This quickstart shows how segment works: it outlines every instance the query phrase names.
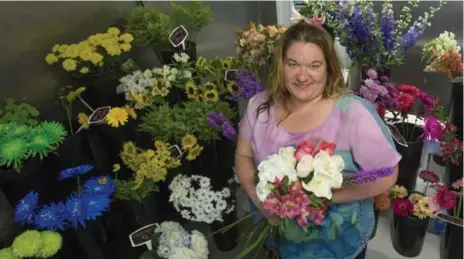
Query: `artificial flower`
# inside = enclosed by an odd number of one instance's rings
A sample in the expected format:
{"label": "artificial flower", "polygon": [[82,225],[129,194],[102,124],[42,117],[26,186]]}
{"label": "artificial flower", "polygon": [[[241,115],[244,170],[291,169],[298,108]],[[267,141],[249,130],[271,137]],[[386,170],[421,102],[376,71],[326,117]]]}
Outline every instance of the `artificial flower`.
{"label": "artificial flower", "polygon": [[223,113],[212,112],[208,112],[207,115],[207,121],[208,125],[212,127],[212,128],[222,132],[223,136],[229,139],[233,139],[236,135],[236,131],[232,125],[232,124]]}
{"label": "artificial flower", "polygon": [[88,118],[87,114],[81,112],[81,113],[78,114],[78,122],[83,128],[84,129],[88,129],[90,127],[89,120],[89,116]]}
{"label": "artificial flower", "polygon": [[78,98],[79,98],[82,93],[86,91],[86,87],[83,86],[78,88],[73,91],[69,92],[66,96],[66,100],[69,102],[73,102],[74,101]]}
{"label": "artificial flower", "polygon": [[463,186],[463,179],[458,179],[458,180],[453,183],[452,182],[452,187],[455,189],[461,189]]}
{"label": "artificial flower", "polygon": [[238,71],[236,80],[228,85],[228,89],[234,101],[247,100],[251,98],[265,89],[262,83],[252,70],[246,70],[244,71]]}
{"label": "artificial flower", "polygon": [[62,237],[59,233],[51,231],[42,231],[41,234],[42,246],[38,253],[37,257],[40,258],[48,258],[54,256],[61,249],[62,245],[63,238]]}
{"label": "artificial flower", "polygon": [[29,193],[24,196],[21,200],[19,200],[15,207],[15,214],[14,221],[18,223],[25,224],[32,224],[35,216],[38,205],[39,196],[37,192],[31,191]]}
{"label": "artificial flower", "polygon": [[130,107],[129,105],[125,105],[124,108],[125,110],[132,119],[137,119],[137,115],[134,108]]}
{"label": "artificial flower", "polygon": [[109,196],[113,194],[116,190],[116,186],[113,181],[109,176],[100,176],[98,177],[93,177],[86,181],[86,182],[83,186],[83,192],[89,194],[101,195],[105,195]]}
{"label": "artificial flower", "polygon": [[434,173],[435,172],[429,171],[424,170],[419,173],[419,177],[424,181],[430,183],[435,183],[439,181],[439,177]]}
{"label": "artificial flower", "polygon": [[424,124],[425,125],[421,126],[423,132],[421,136],[422,138],[426,140],[430,140],[441,141],[443,137],[443,130],[441,125],[437,118],[433,116],[427,116],[424,120]]}
{"label": "artificial flower", "polygon": [[181,144],[182,142],[182,147],[184,150],[188,150],[193,148],[197,143],[197,138],[194,136],[190,134],[186,134],[182,139]]}
{"label": "artificial flower", "polygon": [[79,177],[85,174],[94,169],[94,166],[92,165],[82,165],[72,168],[65,169],[59,172],[59,175],[58,180],[62,180],[70,178],[74,178]]}
{"label": "artificial flower", "polygon": [[190,150],[189,148],[188,155],[186,157],[187,160],[192,161],[196,159],[201,153],[204,148],[198,144],[195,144]]}
{"label": "artificial flower", "polygon": [[396,185],[391,188],[391,194],[393,199],[402,199],[407,197],[408,193],[408,192],[405,187],[397,185]]}
{"label": "artificial flower", "polygon": [[33,230],[29,230],[24,232],[15,238],[11,246],[14,255],[20,258],[24,258],[33,257],[40,251],[42,244],[41,235],[39,231]]}
{"label": "artificial flower", "polygon": [[419,201],[423,198],[425,197],[421,194],[417,193],[412,193],[408,198],[408,199],[411,203],[411,204],[415,205],[418,204]]}
{"label": "artificial flower", "polygon": [[127,122],[129,116],[127,111],[124,108],[114,107],[115,108],[111,108],[106,118],[108,125],[116,128],[123,125]]}
{"label": "artificial flower", "polygon": [[445,187],[444,187],[437,189],[436,198],[438,203],[440,207],[448,210],[454,207],[456,203],[456,198],[454,194],[449,190]]}
{"label": "artificial flower", "polygon": [[[79,198],[81,203],[80,204],[82,211],[80,212],[83,212],[85,216],[85,220],[95,220],[97,217],[102,215],[102,213],[108,209],[111,202],[110,195],[103,194],[87,193],[83,193]],[[80,221],[78,222],[82,224],[82,226],[85,226]]]}
{"label": "artificial flower", "polygon": [[359,171],[348,176],[346,180],[348,181],[352,181],[357,184],[361,184],[376,181],[377,179],[389,176],[393,174],[395,170],[393,167],[384,167],[376,169]]}
{"label": "artificial flower", "polygon": [[49,205],[45,205],[40,209],[34,218],[35,226],[39,229],[44,229],[56,231],[64,229],[65,221],[64,223],[65,207],[62,203],[50,203]]}
{"label": "artificial flower", "polygon": [[412,213],[413,207],[413,206],[408,199],[394,199],[392,205],[393,210],[394,214],[402,216],[408,216],[411,211]]}

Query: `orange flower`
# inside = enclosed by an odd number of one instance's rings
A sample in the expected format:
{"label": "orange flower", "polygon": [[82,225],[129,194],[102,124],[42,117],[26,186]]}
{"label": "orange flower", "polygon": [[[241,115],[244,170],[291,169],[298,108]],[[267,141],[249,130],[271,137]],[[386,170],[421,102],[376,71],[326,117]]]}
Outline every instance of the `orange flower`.
{"label": "orange flower", "polygon": [[374,198],[374,205],[375,209],[379,211],[383,211],[387,209],[391,206],[391,203],[388,192],[383,194],[381,194],[375,197]]}

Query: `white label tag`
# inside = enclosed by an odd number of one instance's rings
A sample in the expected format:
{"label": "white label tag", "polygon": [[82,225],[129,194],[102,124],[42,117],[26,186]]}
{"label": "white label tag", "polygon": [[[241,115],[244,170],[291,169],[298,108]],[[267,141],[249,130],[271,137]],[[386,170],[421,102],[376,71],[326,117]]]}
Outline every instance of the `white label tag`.
{"label": "white label tag", "polygon": [[153,224],[147,225],[135,231],[129,235],[129,237],[132,247],[136,247],[140,246],[145,245],[147,246],[148,250],[152,250],[152,235],[154,231],[158,226],[158,225],[159,224],[155,223]]}
{"label": "white label tag", "polygon": [[177,159],[181,159],[181,158],[183,154],[182,150],[181,149],[178,145],[173,145],[168,148],[168,149],[170,152],[172,157]]}
{"label": "white label tag", "polygon": [[109,112],[111,108],[110,106],[105,106],[107,107],[102,107],[95,109],[93,113],[89,116],[88,123],[91,124],[96,124],[103,123],[106,119]]}
{"label": "white label tag", "polygon": [[235,81],[237,77],[237,73],[240,71],[237,69],[229,69],[225,71],[224,80],[227,81]]}
{"label": "white label tag", "polygon": [[169,36],[169,40],[173,47],[177,47],[182,46],[183,50],[185,50],[186,49],[185,42],[188,36],[188,32],[184,26],[182,25],[173,30]]}
{"label": "white label tag", "polygon": [[408,147],[408,145],[406,141],[395,125],[391,123],[387,123],[388,128],[392,136],[396,142],[400,145],[405,146],[403,147]]}
{"label": "white label tag", "polygon": [[448,223],[453,224],[458,226],[463,227],[463,220],[449,215],[445,215],[445,214],[440,213],[436,215],[436,218],[440,219]]}

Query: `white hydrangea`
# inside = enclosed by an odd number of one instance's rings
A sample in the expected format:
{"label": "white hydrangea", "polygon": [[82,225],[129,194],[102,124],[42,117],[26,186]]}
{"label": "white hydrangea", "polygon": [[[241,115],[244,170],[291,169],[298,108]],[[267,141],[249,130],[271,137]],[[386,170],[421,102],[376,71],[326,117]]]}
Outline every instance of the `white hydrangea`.
{"label": "white hydrangea", "polygon": [[[191,221],[202,222],[210,224],[215,221],[223,222],[222,216],[231,213],[235,207],[231,198],[231,192],[229,188],[224,188],[220,191],[214,191],[211,186],[210,179],[206,177],[195,175],[191,176],[181,175],[177,175],[172,181],[169,186],[171,192],[169,201],[173,204],[174,208],[180,213],[183,218]],[[231,203],[226,202],[231,199]]]}

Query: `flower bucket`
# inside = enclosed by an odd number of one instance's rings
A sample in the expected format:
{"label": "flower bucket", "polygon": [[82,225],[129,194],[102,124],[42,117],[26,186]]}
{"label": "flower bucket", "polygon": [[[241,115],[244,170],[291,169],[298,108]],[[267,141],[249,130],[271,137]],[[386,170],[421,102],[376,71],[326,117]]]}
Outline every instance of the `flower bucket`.
{"label": "flower bucket", "polygon": [[429,220],[428,218],[420,219],[413,217],[394,215],[392,229],[391,233],[392,243],[394,248],[396,252],[403,256],[408,257],[416,257],[421,253],[424,243]]}
{"label": "flower bucket", "polygon": [[397,184],[403,186],[409,190],[414,190],[415,188],[422,155],[422,151],[424,143],[423,140],[419,139],[421,132],[420,128],[411,123],[396,123],[395,126],[402,132],[408,132],[408,136],[404,138],[407,141],[408,147],[400,145],[395,142],[396,148],[402,156],[402,158],[399,163],[399,173],[398,177]]}
{"label": "flower bucket", "polygon": [[[440,254],[441,259],[463,259],[463,227],[455,224],[447,223],[445,230],[444,235],[441,241]],[[462,224],[462,219],[461,222]]]}

